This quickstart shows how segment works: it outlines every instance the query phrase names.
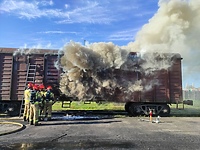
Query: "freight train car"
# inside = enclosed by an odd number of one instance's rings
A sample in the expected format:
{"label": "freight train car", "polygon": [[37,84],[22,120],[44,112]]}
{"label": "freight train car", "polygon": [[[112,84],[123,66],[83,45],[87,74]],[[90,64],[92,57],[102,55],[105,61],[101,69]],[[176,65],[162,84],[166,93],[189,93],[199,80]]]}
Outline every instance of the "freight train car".
{"label": "freight train car", "polygon": [[[62,72],[59,66],[60,57],[62,57],[62,54],[58,54],[58,50],[50,50],[38,49],[30,51],[31,50],[21,50],[13,48],[0,48],[0,69],[1,67],[0,78],[1,83],[0,86],[0,112],[6,112],[12,115],[17,115],[20,111],[22,105],[23,99],[23,93],[27,83],[29,82],[33,82],[37,84],[51,85],[56,93],[58,100],[67,101],[77,100],[77,98],[69,95],[65,95],[59,92],[58,88],[59,86],[61,72]],[[156,84],[148,90],[143,90],[135,91],[128,95],[120,90],[119,88],[115,88],[113,93],[111,95],[106,89],[102,89],[104,92],[103,96],[95,93],[93,98],[88,100],[92,101],[96,101],[109,100],[109,102],[121,102],[125,103],[125,109],[129,114],[134,115],[148,114],[151,109],[155,114],[166,115],[170,115],[170,108],[167,104],[177,104],[182,102],[182,84],[181,61],[181,55],[177,54],[170,58],[172,65],[167,69],[163,69],[155,71],[154,76],[150,76],[146,74],[141,73],[141,71],[133,70],[135,71],[116,69],[111,69],[112,75],[116,77],[116,79],[120,80],[126,78],[129,80],[144,80],[143,84],[151,82],[151,80],[158,80],[160,84]],[[137,69],[141,65],[139,64],[146,60],[138,61],[138,58],[134,65]],[[129,57],[134,60],[136,53],[130,53]]]}
{"label": "freight train car", "polygon": [[[181,62],[182,58],[181,58],[180,54],[163,53],[164,54],[156,53],[152,54],[148,53],[142,56],[135,52],[130,52],[126,60],[118,69],[114,68],[101,69],[94,75],[87,74],[87,72],[83,72],[83,78],[85,79],[80,79],[86,90],[86,95],[82,96],[85,100],[89,99],[97,101],[101,101],[103,100],[111,102],[119,102],[125,104],[125,109],[129,114],[133,116],[144,115],[148,115],[151,109],[155,115],[168,116],[170,113],[170,109],[169,104],[178,104],[183,102],[182,95],[182,83]],[[100,83],[104,84],[104,81],[109,81],[109,86],[102,86],[101,84],[97,85],[96,79],[100,79]],[[95,87],[99,91],[97,92],[95,91]],[[77,93],[71,96],[75,97]],[[89,81],[85,84],[84,83],[85,81]],[[66,90],[69,88],[67,86]],[[113,85],[112,80],[114,83]]]}
{"label": "freight train car", "polygon": [[22,50],[14,48],[0,48],[0,71],[1,69],[0,76],[0,113],[7,113],[11,115],[15,115],[19,114],[22,100],[24,96],[24,92],[27,82],[33,82],[36,84],[52,85],[50,86],[56,87],[59,83],[59,78],[60,74],[59,70],[54,63],[58,60],[57,50]]}
{"label": "freight train car", "polygon": [[[132,98],[127,101],[126,100],[125,110],[131,114],[132,115],[139,115],[143,114],[148,115],[150,110],[152,110],[154,114],[164,116],[168,116],[170,113],[170,108],[168,104],[177,104],[178,108],[178,104],[183,102],[182,93],[182,79],[181,62],[182,58],[181,58],[180,54],[171,54],[167,53],[169,54],[162,54],[165,56],[161,58],[159,54],[158,57],[155,57],[156,61],[154,61],[160,64],[158,65],[162,65],[162,62],[167,60],[170,65],[164,69],[159,69],[154,71],[153,75],[145,74],[142,73],[142,71],[138,72],[137,78],[138,78],[144,81],[143,84],[144,86],[149,83],[153,81],[157,81],[159,82],[155,84],[151,84],[154,85],[148,90],[144,90],[137,92],[134,93]],[[129,74],[133,74],[133,72],[129,72]],[[144,61],[150,61],[148,60],[141,60]],[[128,75],[132,77],[134,76],[132,75]],[[144,62],[140,62],[138,63],[142,63]]]}

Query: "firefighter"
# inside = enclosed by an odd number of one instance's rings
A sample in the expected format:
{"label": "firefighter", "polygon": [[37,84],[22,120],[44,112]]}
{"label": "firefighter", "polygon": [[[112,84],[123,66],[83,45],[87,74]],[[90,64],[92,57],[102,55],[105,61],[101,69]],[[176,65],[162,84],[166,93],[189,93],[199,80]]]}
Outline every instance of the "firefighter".
{"label": "firefighter", "polygon": [[30,107],[30,93],[32,89],[33,84],[32,83],[28,83],[27,86],[27,88],[24,92],[25,108],[24,106],[23,120],[25,121],[29,121],[29,117]]}
{"label": "firefighter", "polygon": [[41,96],[40,94],[38,85],[34,85],[33,88],[32,92],[31,90],[30,106],[30,115],[29,117],[30,125],[34,125],[37,126],[39,121],[39,113],[40,111],[39,106],[41,103]]}
{"label": "firefighter", "polygon": [[44,95],[45,99],[44,104],[45,102],[44,107],[44,112],[43,112],[46,117],[46,113],[47,115],[47,120],[51,120],[52,106],[54,99],[54,93],[52,91],[52,87],[50,86],[49,85],[46,89],[46,91]]}
{"label": "firefighter", "polygon": [[42,83],[39,87],[40,91],[41,99],[40,112],[40,119],[43,120],[44,120],[45,116],[44,112],[44,108],[45,102],[44,103],[45,99],[44,95],[46,91],[45,88],[45,87]]}

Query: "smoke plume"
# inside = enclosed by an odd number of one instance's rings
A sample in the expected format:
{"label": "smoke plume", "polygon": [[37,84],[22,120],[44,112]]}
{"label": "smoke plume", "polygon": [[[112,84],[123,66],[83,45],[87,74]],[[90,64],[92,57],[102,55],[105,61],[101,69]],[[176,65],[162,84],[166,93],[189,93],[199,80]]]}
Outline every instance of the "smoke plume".
{"label": "smoke plume", "polygon": [[199,43],[200,35],[200,0],[159,0],[159,8],[156,14],[149,20],[148,24],[145,24],[142,28],[137,34],[134,42],[131,42],[123,48],[128,49],[131,51],[138,51],[143,53],[148,52],[180,53],[183,59],[183,80],[193,77],[200,80],[198,73],[200,72],[200,62],[198,57],[200,56],[200,41]]}
{"label": "smoke plume", "polygon": [[[200,71],[200,67],[194,67],[200,64],[198,60],[200,44],[199,40],[200,32],[200,28],[199,24],[200,20],[200,0],[160,0],[158,4],[159,8],[155,15],[142,28],[137,34],[134,41],[125,46],[119,47],[110,42],[108,43],[102,43],[104,42],[90,44],[86,47],[72,41],[63,47],[64,56],[61,59],[61,65],[64,72],[61,77],[60,88],[63,93],[81,99],[91,99],[95,96],[99,96],[105,99],[110,99],[109,96],[121,93],[126,94],[126,98],[131,96],[133,92],[149,90],[155,85],[159,85],[161,83],[155,78],[148,80],[139,78],[140,75],[153,76],[156,71],[163,69],[168,69],[171,65],[171,58],[179,52],[184,59],[184,75],[189,74],[193,74],[198,71]],[[166,53],[171,53],[167,55]]]}
{"label": "smoke plume", "polygon": [[[145,90],[150,90],[152,86],[159,83],[158,81],[153,79],[149,81],[143,80],[138,77],[143,73],[150,76],[153,75],[156,70],[165,69],[170,67],[171,59],[172,55],[166,55],[157,53],[151,54],[129,53],[131,52],[127,50],[115,45],[111,42],[107,43],[100,42],[91,44],[86,47],[72,41],[63,48],[64,55],[61,59],[61,65],[64,72],[61,76],[60,85],[60,90],[65,94],[72,97],[75,97],[82,100],[89,100],[98,97],[105,99],[110,100],[112,99],[112,95],[116,95],[120,93],[124,95],[123,98],[130,98],[133,92]],[[160,61],[150,60],[149,56],[156,58]],[[145,63],[144,60],[147,62],[149,63]]]}

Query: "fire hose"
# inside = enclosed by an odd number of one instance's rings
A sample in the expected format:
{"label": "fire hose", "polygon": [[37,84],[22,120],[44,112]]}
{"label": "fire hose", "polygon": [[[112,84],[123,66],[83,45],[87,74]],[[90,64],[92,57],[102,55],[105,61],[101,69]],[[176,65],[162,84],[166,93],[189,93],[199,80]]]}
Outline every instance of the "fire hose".
{"label": "fire hose", "polygon": [[22,130],[25,128],[25,125],[21,124],[22,123],[12,122],[0,122],[0,124],[7,125],[5,124],[11,125],[15,125],[19,126],[19,128],[5,132],[0,133],[0,137],[1,136],[14,133]]}

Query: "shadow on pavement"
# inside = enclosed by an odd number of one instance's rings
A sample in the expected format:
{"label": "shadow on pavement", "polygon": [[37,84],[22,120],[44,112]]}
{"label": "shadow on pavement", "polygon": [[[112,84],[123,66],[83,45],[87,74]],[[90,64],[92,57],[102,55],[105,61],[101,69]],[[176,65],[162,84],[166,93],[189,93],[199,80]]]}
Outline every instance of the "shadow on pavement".
{"label": "shadow on pavement", "polygon": [[120,122],[122,121],[84,121],[76,120],[72,122],[72,121],[55,122],[47,121],[49,122],[40,122],[39,126],[44,126],[59,125],[66,125],[81,124],[106,124]]}
{"label": "shadow on pavement", "polygon": [[37,149],[38,150],[42,150],[46,149],[51,150],[64,149],[68,150],[77,149],[99,149],[97,148],[104,149],[128,149],[134,148],[136,147],[135,144],[130,141],[122,142],[124,141],[113,141],[109,140],[103,141],[85,140],[81,140],[76,142],[74,141],[70,141],[62,143],[58,142],[51,142],[33,143],[21,143],[5,146],[1,146],[0,148],[2,149],[11,150],[15,149],[16,150],[22,150],[20,149],[29,150],[33,150]]}

